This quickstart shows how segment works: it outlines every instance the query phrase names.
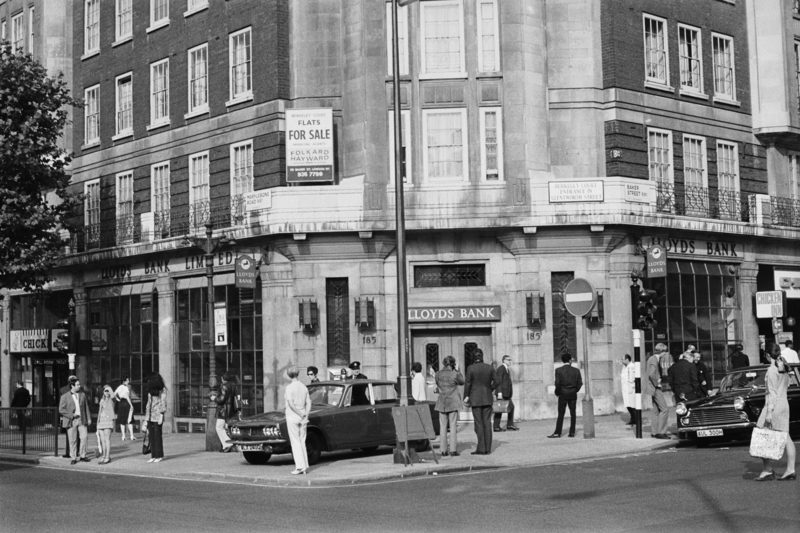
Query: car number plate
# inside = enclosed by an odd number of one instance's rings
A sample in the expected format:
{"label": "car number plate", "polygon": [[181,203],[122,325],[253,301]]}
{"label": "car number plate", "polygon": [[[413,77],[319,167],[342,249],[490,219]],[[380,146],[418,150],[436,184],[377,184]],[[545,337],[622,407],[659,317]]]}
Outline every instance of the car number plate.
{"label": "car number plate", "polygon": [[707,437],[722,436],[723,434],[723,430],[721,429],[712,429],[708,430],[698,430],[697,432],[697,436],[700,437]]}
{"label": "car number plate", "polygon": [[263,449],[262,445],[240,445],[239,447],[241,451],[263,451]]}

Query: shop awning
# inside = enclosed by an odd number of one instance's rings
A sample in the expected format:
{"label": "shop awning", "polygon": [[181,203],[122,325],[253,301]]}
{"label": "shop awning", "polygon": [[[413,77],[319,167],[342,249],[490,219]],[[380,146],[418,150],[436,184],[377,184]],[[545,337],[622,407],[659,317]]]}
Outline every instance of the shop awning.
{"label": "shop awning", "polygon": [[[196,288],[207,288],[207,278],[204,276],[195,277],[178,279],[176,283],[176,289],[181,290]],[[235,282],[235,276],[233,272],[225,273],[214,275],[213,282],[214,286],[233,285]]]}
{"label": "shop awning", "polygon": [[152,292],[155,286],[155,281],[147,281],[145,282],[106,287],[94,288],[89,290],[89,298],[92,299],[107,298],[119,296],[126,296],[144,294],[148,294]]}

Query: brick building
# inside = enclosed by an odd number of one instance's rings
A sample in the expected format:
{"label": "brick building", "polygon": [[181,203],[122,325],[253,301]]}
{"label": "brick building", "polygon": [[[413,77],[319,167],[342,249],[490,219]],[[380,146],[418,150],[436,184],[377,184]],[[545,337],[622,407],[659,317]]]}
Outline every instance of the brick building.
{"label": "brick building", "polygon": [[[772,336],[768,321],[755,320],[750,296],[800,272],[796,241],[800,224],[800,190],[793,146],[797,145],[797,58],[791,47],[800,34],[794,2],[727,0],[669,3],[652,0],[422,0],[400,10],[399,31],[411,350],[428,375],[449,354],[465,369],[478,347],[493,361],[512,355],[519,416],[530,419],[554,415],[553,373],[565,351],[587,361],[596,412],[613,413],[620,404],[618,360],[632,351],[630,279],[651,244],[664,244],[669,254],[667,278],[643,281],[658,292],[658,326],[645,334],[645,350],[662,341],[678,354],[689,344],[698,345],[717,381],[727,368],[728,346],[741,342],[756,363],[760,335]],[[249,413],[280,407],[288,364],[335,373],[355,359],[369,377],[395,379],[397,369],[392,88],[388,2],[325,0],[171,0],[74,2],[74,88],[88,105],[75,119],[73,188],[88,195],[52,290],[74,299],[82,340],[77,370],[93,390],[129,374],[140,397],[147,373],[158,369],[174,394],[169,423],[177,431],[202,422],[209,375],[204,256],[188,237],[202,235],[210,221],[216,235],[229,237],[214,256],[215,300],[226,302],[227,340],[217,349],[216,370],[237,373]],[[334,161],[331,181],[297,181],[286,168],[291,111],[323,109],[332,116]],[[603,302],[586,326],[566,312],[563,290],[575,277],[590,280]],[[260,270],[255,290],[234,287],[233,262],[243,253],[252,255]],[[4,355],[14,373],[22,372],[19,354]]]}

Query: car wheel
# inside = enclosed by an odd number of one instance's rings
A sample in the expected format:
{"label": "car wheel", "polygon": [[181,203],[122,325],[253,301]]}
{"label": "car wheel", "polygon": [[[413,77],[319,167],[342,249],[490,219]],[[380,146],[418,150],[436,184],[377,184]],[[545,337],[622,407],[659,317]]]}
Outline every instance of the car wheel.
{"label": "car wheel", "polygon": [[361,448],[362,451],[368,454],[371,454],[378,450],[378,446],[371,446],[373,447],[369,447]]}
{"label": "car wheel", "polygon": [[263,465],[267,463],[271,457],[272,453],[256,452],[243,452],[244,457],[247,462],[251,464],[258,465]]}
{"label": "car wheel", "polygon": [[318,463],[321,457],[321,453],[323,450],[323,443],[321,438],[317,433],[309,432],[306,436],[306,448],[309,465],[314,465]]}

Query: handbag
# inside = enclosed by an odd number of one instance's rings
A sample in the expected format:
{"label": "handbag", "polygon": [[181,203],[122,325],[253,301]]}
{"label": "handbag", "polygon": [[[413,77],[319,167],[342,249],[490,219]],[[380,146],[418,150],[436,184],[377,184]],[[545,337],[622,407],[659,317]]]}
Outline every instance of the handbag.
{"label": "handbag", "polygon": [[761,428],[755,427],[753,430],[750,443],[750,455],[754,457],[773,460],[779,460],[783,455],[786,444],[786,434],[782,432],[766,428]]}
{"label": "handbag", "polygon": [[145,432],[143,440],[142,450],[142,454],[145,455],[151,453],[150,438],[149,432]]}
{"label": "handbag", "polygon": [[509,413],[509,400],[502,400],[496,399],[493,403],[493,413]]}

